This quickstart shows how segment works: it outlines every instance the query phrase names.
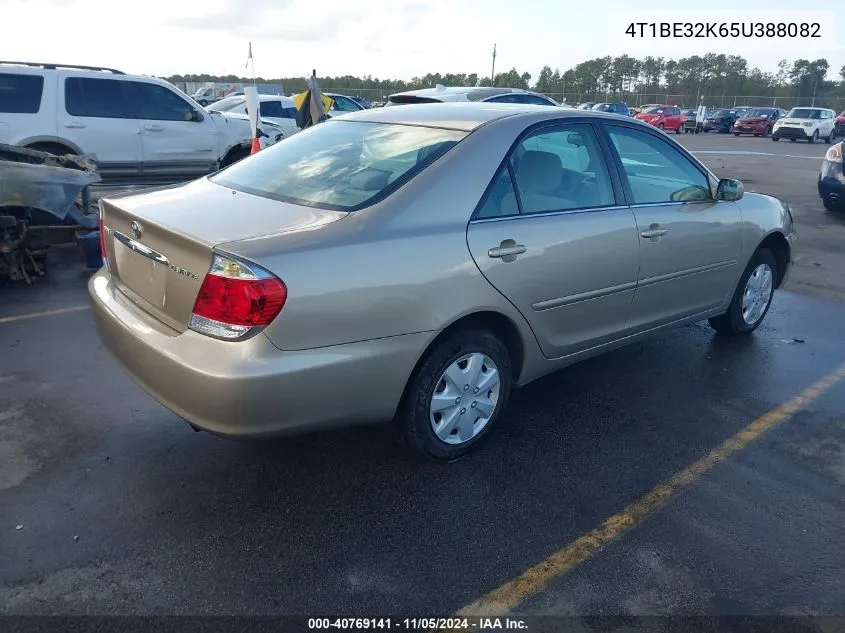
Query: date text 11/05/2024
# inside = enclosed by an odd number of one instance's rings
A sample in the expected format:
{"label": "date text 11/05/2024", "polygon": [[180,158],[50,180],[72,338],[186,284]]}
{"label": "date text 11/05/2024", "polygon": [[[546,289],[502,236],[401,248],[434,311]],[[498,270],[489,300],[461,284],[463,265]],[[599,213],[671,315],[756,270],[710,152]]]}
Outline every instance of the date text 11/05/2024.
{"label": "date text 11/05/2024", "polygon": [[528,626],[524,619],[505,617],[458,617],[438,618],[434,617],[412,618],[392,618],[388,617],[370,618],[308,618],[308,630],[328,630],[333,629],[356,630],[423,630],[427,631],[438,630],[446,630],[450,631],[461,630],[526,630]]}
{"label": "date text 11/05/2024", "polygon": [[722,22],[631,22],[624,33],[632,37],[671,38],[822,38],[820,23],[810,22],[803,23],[793,22]]}

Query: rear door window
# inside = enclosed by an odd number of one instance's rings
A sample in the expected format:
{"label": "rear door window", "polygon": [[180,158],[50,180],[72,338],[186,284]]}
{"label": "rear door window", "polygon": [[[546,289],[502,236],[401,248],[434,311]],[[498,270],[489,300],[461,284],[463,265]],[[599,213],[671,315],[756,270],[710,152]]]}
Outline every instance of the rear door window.
{"label": "rear door window", "polygon": [[65,81],[65,106],[67,113],[73,116],[107,118],[134,118],[134,114],[125,90],[126,82],[121,80],[78,77],[67,77]]}
{"label": "rear door window", "polygon": [[0,112],[5,113],[32,114],[39,112],[42,97],[44,80],[43,76],[30,74],[0,73]]}

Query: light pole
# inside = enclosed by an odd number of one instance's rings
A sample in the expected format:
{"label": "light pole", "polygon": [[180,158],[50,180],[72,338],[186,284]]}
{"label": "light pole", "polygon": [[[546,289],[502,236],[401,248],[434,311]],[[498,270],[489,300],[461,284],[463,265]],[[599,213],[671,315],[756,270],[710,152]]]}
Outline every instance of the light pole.
{"label": "light pole", "polygon": [[494,48],[492,54],[492,58],[491,81],[491,87],[494,87],[495,72],[496,46],[495,42],[494,44]]}

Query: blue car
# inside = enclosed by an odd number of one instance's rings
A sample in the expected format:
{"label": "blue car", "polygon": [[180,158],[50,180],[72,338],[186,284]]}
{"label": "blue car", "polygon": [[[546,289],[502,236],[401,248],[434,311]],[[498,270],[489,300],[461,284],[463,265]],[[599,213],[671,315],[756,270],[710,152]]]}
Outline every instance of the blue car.
{"label": "blue car", "polygon": [[823,161],[818,181],[818,192],[826,209],[832,212],[845,212],[845,169],[843,169],[843,143],[841,142],[832,146],[827,152]]}

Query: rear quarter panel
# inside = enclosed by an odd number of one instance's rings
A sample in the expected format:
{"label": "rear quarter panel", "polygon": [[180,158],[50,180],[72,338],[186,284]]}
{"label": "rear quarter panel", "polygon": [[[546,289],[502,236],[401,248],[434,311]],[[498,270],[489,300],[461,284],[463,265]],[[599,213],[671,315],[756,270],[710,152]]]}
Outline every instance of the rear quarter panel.
{"label": "rear quarter panel", "polygon": [[276,321],[264,331],[270,340],[282,350],[299,350],[419,332],[437,332],[463,316],[480,311],[495,311],[509,318],[520,331],[527,358],[537,349],[536,339],[521,314],[485,280],[475,264],[467,247],[466,230],[469,218],[521,126],[490,124],[491,129],[479,129],[384,201],[316,231],[264,237],[228,243],[218,248],[250,259],[276,273],[288,287],[288,301]]}

